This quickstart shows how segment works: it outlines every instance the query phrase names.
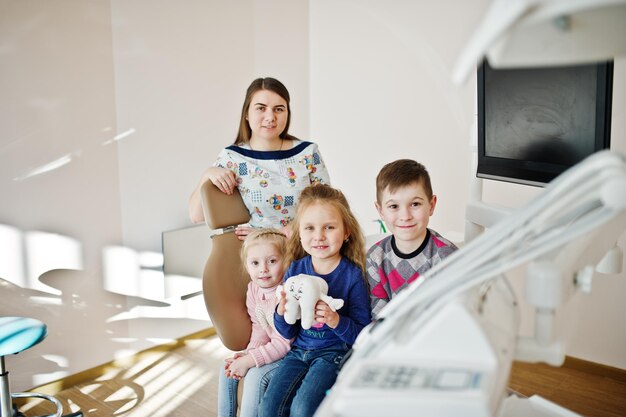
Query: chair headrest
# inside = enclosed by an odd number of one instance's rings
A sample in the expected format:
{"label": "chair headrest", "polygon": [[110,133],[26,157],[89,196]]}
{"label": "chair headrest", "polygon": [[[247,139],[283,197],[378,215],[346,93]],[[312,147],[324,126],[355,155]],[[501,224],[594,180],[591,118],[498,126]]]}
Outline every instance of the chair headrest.
{"label": "chair headrest", "polygon": [[211,181],[206,181],[201,187],[202,204],[205,221],[208,227],[212,229],[218,229],[246,223],[250,220],[250,214],[242,199],[240,194],[237,189],[232,195],[223,194]]}

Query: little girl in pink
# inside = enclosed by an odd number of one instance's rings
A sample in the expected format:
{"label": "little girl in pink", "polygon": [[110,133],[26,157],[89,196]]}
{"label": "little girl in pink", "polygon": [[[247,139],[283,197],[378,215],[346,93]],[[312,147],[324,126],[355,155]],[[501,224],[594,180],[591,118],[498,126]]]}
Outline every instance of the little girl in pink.
{"label": "little girl in pink", "polygon": [[240,406],[240,417],[256,417],[259,404],[271,377],[278,365],[278,360],[284,357],[290,349],[290,342],[275,331],[273,318],[277,301],[275,291],[282,280],[285,268],[286,236],[277,230],[271,229],[256,229],[247,236],[243,244],[241,255],[243,262],[251,280],[248,286],[246,305],[252,322],[252,332],[250,341],[245,351],[236,353],[226,360],[224,371],[220,373],[218,397],[218,417],[235,417],[237,410],[237,391],[239,382],[245,375],[243,396]]}

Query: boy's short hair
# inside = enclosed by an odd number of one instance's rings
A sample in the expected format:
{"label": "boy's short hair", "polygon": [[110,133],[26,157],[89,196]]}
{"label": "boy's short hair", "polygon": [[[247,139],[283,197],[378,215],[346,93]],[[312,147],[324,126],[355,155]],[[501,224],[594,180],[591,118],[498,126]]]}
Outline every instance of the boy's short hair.
{"label": "boy's short hair", "polygon": [[429,200],[433,198],[433,193],[429,174],[425,166],[420,163],[410,159],[399,159],[383,166],[376,178],[376,194],[378,204],[381,204],[382,195],[385,190],[389,188],[389,192],[393,192],[399,188],[417,183],[423,186],[425,192]]}

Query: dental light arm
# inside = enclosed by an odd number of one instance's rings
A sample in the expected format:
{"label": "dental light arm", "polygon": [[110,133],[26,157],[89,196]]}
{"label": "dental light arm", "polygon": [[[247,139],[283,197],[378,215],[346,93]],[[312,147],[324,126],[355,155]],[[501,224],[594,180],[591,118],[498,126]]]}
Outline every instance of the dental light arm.
{"label": "dental light arm", "polygon": [[[404,364],[415,376],[425,367],[436,365],[440,368],[463,370],[434,377],[447,382],[467,376],[462,389],[450,389],[446,384],[433,395],[432,385],[425,384],[430,390],[407,389],[400,392],[402,401],[386,401],[384,410],[391,415],[456,415],[455,403],[463,402],[464,415],[480,416],[495,415],[505,392],[514,346],[504,339],[504,334],[513,321],[497,323],[499,317],[488,318],[484,311],[489,306],[490,286],[495,287],[507,271],[530,263],[529,276],[539,288],[549,290],[553,296],[542,299],[540,290],[534,296],[535,305],[544,303],[547,310],[556,308],[573,293],[590,266],[594,267],[613,246],[626,227],[626,162],[623,156],[607,150],[593,155],[560,176],[547,186],[542,194],[525,206],[517,210],[425,274],[423,280],[412,284],[395,298],[382,310],[377,322],[364,329],[358,339],[351,359],[345,364],[331,393],[317,415],[352,416],[353,407],[366,415],[375,415],[380,398],[367,389],[369,380],[376,379],[376,363],[381,367]],[[434,330],[429,325],[447,314],[456,314],[456,318],[473,316],[486,329],[478,344],[489,340],[491,352],[473,364],[456,360],[456,355],[462,357],[466,348],[463,343],[447,348],[459,351],[447,357],[448,361],[413,352],[435,352],[419,348],[421,343],[429,343],[420,333],[431,332],[429,338],[437,338],[437,332],[445,329]],[[530,346],[520,348],[535,359],[544,353],[540,347],[548,347],[546,359],[556,364],[562,359],[562,349],[555,354],[548,325]],[[453,305],[464,306],[466,313],[450,313]],[[363,372],[369,365],[372,369],[368,374]],[[481,403],[474,409],[467,405]],[[465,327],[473,327],[468,320]],[[508,329],[515,336],[516,329]],[[511,310],[516,302],[510,301]],[[444,322],[452,326],[454,321]],[[466,301],[458,303],[464,296]]]}
{"label": "dental light arm", "polygon": [[626,15],[626,0],[494,0],[488,8],[483,18],[460,55],[453,72],[454,83],[462,84],[475,70],[479,62],[486,56],[494,68],[539,66],[552,65],[569,65],[602,61],[626,54],[626,26],[624,22]]}

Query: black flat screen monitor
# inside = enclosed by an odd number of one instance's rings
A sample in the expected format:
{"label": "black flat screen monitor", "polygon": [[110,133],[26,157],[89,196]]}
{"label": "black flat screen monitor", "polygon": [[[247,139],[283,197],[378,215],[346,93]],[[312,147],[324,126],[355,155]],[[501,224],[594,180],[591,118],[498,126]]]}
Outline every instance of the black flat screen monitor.
{"label": "black flat screen monitor", "polygon": [[610,147],[610,130],[613,66],[612,62],[561,67],[494,69],[485,60],[478,70],[478,156],[477,173],[478,177],[539,186],[543,186],[564,171],[594,152]]}

